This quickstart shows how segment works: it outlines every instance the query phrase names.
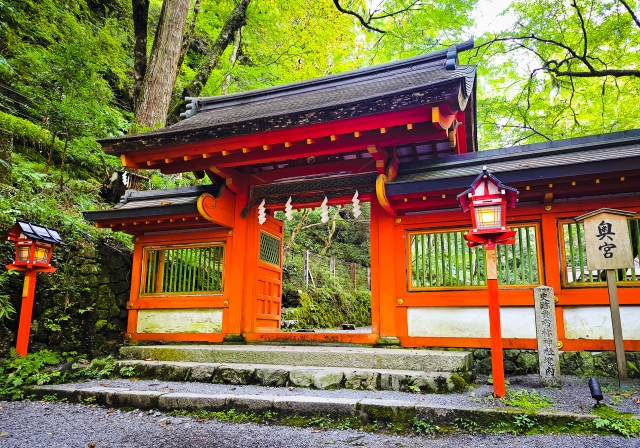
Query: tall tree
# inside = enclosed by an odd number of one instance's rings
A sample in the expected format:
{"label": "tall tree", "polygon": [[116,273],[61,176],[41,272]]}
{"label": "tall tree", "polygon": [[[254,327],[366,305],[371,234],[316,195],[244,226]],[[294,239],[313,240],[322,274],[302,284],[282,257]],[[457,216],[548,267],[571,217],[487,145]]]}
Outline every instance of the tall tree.
{"label": "tall tree", "polygon": [[[212,72],[219,66],[221,57],[227,48],[234,40],[235,34],[239,30],[246,24],[247,10],[251,0],[239,0],[235,7],[225,22],[215,41],[208,51],[205,57],[199,66],[195,75],[188,85],[183,89],[183,97],[198,97],[211,76]],[[183,104],[179,103],[172,113],[176,118],[179,113],[179,110]]]}
{"label": "tall tree", "polygon": [[640,46],[640,23],[634,10],[638,5],[626,0],[517,0],[505,13],[515,16],[514,24],[501,33],[485,35],[474,51],[462,55],[479,65],[480,82],[479,129],[483,146],[492,147],[621,130],[636,127],[640,109],[636,99],[640,93],[640,59],[637,52],[629,50]]}
{"label": "tall tree", "polygon": [[135,121],[138,126],[144,128],[164,127],[177,72],[178,63],[180,58],[184,31],[190,4],[189,0],[164,0],[160,17],[148,65],[138,98],[135,116]]}
{"label": "tall tree", "polygon": [[133,98],[135,104],[137,104],[139,95],[147,68],[147,40],[148,26],[149,0],[132,0],[132,14],[134,29],[134,75]]}

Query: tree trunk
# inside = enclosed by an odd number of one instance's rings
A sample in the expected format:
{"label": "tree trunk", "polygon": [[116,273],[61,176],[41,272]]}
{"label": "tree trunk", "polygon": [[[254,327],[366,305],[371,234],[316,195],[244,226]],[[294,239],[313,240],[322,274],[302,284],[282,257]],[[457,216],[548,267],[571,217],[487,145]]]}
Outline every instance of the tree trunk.
{"label": "tree trunk", "polygon": [[165,0],[163,6],[146,74],[143,81],[136,113],[136,125],[145,128],[153,128],[165,125],[167,114],[176,77],[176,69],[182,46],[183,34],[189,8],[189,0]]}
{"label": "tree trunk", "polygon": [[214,69],[218,66],[220,57],[234,37],[235,32],[246,24],[246,14],[247,8],[251,0],[240,0],[227,20],[211,50],[204,61],[199,68],[197,73],[193,80],[183,92],[185,96],[197,97],[205,86]]}
{"label": "tree trunk", "polygon": [[[231,68],[233,68],[238,58],[242,36],[242,28],[240,28],[235,32],[233,44],[233,49],[232,53],[230,57],[230,62]],[[227,72],[224,77],[221,88],[221,92],[224,96],[228,93],[228,89],[231,83],[231,73]]]}
{"label": "tree trunk", "polygon": [[336,210],[333,216],[331,221],[332,221],[330,229],[324,246],[320,253],[320,255],[325,255],[330,246],[332,238],[335,233],[336,229],[336,221],[341,207],[338,205]]}
{"label": "tree trunk", "polygon": [[191,22],[183,38],[182,47],[176,70],[176,78],[179,73],[185,58],[194,35],[195,27],[200,9],[201,4],[201,0],[195,0]]}
{"label": "tree trunk", "polygon": [[12,168],[13,135],[9,132],[0,130],[0,184],[11,184]]}
{"label": "tree trunk", "polygon": [[133,91],[134,111],[138,102],[139,95],[146,71],[147,65],[147,42],[148,22],[149,0],[132,0],[133,19],[134,29],[134,86]]}
{"label": "tree trunk", "polygon": [[52,157],[55,145],[56,134],[52,133],[52,139],[51,144],[49,150],[48,158],[45,166],[44,173],[47,174],[52,161]]}
{"label": "tree trunk", "polygon": [[291,247],[294,241],[297,234],[302,228],[305,222],[309,215],[309,209],[303,209],[305,210],[301,213],[300,220],[296,226],[293,230],[290,236],[290,238],[285,248],[285,250],[289,250]]}

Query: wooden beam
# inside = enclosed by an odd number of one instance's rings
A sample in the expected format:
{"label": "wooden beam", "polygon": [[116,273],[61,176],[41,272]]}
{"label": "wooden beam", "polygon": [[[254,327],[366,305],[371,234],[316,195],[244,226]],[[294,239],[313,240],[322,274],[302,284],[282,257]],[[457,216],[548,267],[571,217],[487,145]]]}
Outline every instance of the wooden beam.
{"label": "wooden beam", "polygon": [[404,110],[342,120],[314,125],[298,127],[234,137],[191,143],[185,138],[185,144],[158,148],[132,151],[126,153],[123,162],[123,166],[138,167],[145,167],[146,161],[153,157],[154,160],[161,160],[179,155],[196,155],[200,157],[202,153],[207,153],[212,156],[223,151],[239,150],[244,147],[250,148],[267,146],[281,144],[286,141],[302,141],[308,139],[318,139],[328,137],[332,135],[349,134],[358,131],[377,130],[384,126],[387,130],[394,126],[406,126],[410,123],[427,122],[431,117],[431,106],[422,106]]}
{"label": "wooden beam", "polygon": [[342,135],[340,140],[332,142],[325,138],[312,145],[299,145],[292,148],[276,148],[269,151],[262,151],[245,154],[239,153],[226,156],[214,156],[204,161],[200,160],[157,166],[164,174],[172,174],[200,169],[213,165],[219,168],[233,167],[267,163],[288,160],[349,152],[366,149],[368,145],[386,146],[399,145],[419,141],[443,139],[447,137],[446,131],[436,130],[430,122],[415,124],[413,131],[407,131],[402,127],[396,127],[389,129],[387,133],[382,135],[378,134],[364,135],[359,138],[355,138],[351,135]]}
{"label": "wooden beam", "polygon": [[432,116],[432,121],[435,127],[443,130],[451,128],[452,125],[455,119],[455,114],[446,114],[439,106],[435,106],[431,108]]}
{"label": "wooden beam", "polygon": [[225,179],[225,183],[229,190],[236,194],[241,194],[244,190],[241,173],[232,168],[220,168],[214,165],[210,167],[211,172]]}
{"label": "wooden beam", "polygon": [[300,165],[295,165],[290,167],[257,172],[250,174],[250,185],[274,182],[274,180],[328,173],[335,172],[342,172],[363,173],[375,170],[374,160],[370,159],[356,159],[347,161],[337,161]]}
{"label": "wooden beam", "polygon": [[367,150],[371,155],[375,161],[377,171],[381,174],[385,174],[386,168],[387,163],[389,159],[389,154],[384,148],[374,144],[367,146]]}

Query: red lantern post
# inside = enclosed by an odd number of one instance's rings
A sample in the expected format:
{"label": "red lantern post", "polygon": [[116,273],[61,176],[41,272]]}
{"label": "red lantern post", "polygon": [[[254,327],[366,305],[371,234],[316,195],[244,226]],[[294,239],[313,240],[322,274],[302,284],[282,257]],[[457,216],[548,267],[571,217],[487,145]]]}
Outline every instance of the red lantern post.
{"label": "red lantern post", "polygon": [[495,397],[504,397],[506,393],[504,381],[504,374],[498,284],[498,273],[496,251],[496,244],[513,244],[515,240],[515,232],[506,227],[506,207],[515,208],[518,190],[504,185],[483,167],[483,171],[473,183],[470,188],[457,196],[458,200],[463,211],[471,211],[472,223],[472,231],[464,235],[469,247],[485,245],[486,269],[486,275],[489,297],[488,304],[491,345],[492,369]]}
{"label": "red lantern post", "polygon": [[51,258],[55,245],[66,245],[61,239],[57,230],[23,221],[18,220],[10,232],[7,239],[16,244],[16,255],[13,263],[5,266],[8,270],[21,271],[25,272],[16,348],[17,353],[23,356],[27,355],[36,281],[37,272],[55,272],[56,268],[50,265]]}

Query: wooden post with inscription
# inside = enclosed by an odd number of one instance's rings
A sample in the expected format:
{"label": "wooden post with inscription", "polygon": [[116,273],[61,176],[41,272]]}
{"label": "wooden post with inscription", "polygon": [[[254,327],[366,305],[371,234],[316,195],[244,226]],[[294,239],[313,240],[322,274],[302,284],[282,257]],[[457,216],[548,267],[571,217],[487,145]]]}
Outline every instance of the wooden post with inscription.
{"label": "wooden post with inscription", "polygon": [[628,220],[634,217],[635,213],[625,211],[603,208],[576,218],[576,222],[583,222],[584,226],[586,241],[587,269],[592,270],[605,270],[607,281],[614,341],[617,361],[620,388],[628,388],[628,380],[616,281],[616,269],[623,269],[626,276],[626,269],[634,267],[632,250],[628,224]]}

